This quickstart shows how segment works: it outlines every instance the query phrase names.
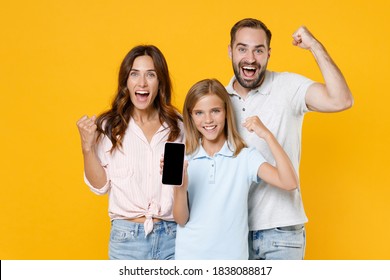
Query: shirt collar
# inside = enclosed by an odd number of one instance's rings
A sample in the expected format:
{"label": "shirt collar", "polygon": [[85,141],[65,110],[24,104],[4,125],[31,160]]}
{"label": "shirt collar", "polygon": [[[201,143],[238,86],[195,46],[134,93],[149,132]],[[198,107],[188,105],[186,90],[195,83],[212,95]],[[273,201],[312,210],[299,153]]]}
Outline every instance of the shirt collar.
{"label": "shirt collar", "polygon": [[[233,146],[228,144],[228,141],[225,141],[225,142],[221,149],[215,155],[215,156],[219,155],[227,157],[233,157],[234,153],[233,152],[229,147],[229,146]],[[200,144],[198,151],[193,155],[192,159],[205,158],[211,158],[204,149],[202,145]]]}
{"label": "shirt collar", "polygon": [[[262,95],[269,95],[271,91],[271,87],[273,76],[273,72],[266,70],[265,77],[263,83],[258,87],[251,90],[248,94],[249,95],[259,93]],[[233,76],[230,81],[228,85],[226,87],[227,90],[230,95],[238,95],[233,86],[234,82],[236,81],[236,77],[234,76]]]}

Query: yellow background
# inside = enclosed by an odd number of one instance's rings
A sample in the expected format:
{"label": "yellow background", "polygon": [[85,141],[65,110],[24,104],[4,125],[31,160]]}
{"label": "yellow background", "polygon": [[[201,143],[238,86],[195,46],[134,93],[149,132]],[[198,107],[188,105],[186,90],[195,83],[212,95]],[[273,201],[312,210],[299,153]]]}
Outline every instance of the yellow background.
{"label": "yellow background", "polygon": [[390,259],[390,210],[389,87],[389,2],[377,0],[315,1],[309,0],[261,1],[201,0],[188,2],[184,1],[74,0],[2,1],[0,12],[0,127],[1,131],[0,190],[0,259],[106,259],[109,230],[106,196],[100,197],[93,194],[83,182],[82,154],[75,121],[84,114],[97,114],[108,108],[115,91],[119,65],[126,53],[135,45],[144,43],[157,45],[167,58],[175,89],[174,103],[181,109],[186,92],[192,84],[201,79],[215,77],[227,84],[233,74],[227,52],[230,28],[236,21],[245,17],[255,17],[264,21],[273,32],[272,53],[269,68],[273,70],[297,72],[315,80],[323,81],[311,53],[291,46],[291,34],[301,25],[305,24],[327,48],[347,79],[355,98],[355,106],[350,110],[336,114],[307,114],[303,130],[303,147],[301,169],[301,185],[305,207],[308,217],[306,259]]}

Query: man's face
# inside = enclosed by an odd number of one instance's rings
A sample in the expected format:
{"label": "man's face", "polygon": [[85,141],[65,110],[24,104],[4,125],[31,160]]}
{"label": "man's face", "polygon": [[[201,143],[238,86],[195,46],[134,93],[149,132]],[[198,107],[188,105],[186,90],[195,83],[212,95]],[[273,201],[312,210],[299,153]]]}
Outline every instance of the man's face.
{"label": "man's face", "polygon": [[237,31],[235,40],[231,46],[229,46],[229,54],[232,60],[233,70],[239,84],[246,89],[253,89],[259,86],[263,82],[268,61],[270,54],[266,38],[266,33],[261,29],[243,28]]}

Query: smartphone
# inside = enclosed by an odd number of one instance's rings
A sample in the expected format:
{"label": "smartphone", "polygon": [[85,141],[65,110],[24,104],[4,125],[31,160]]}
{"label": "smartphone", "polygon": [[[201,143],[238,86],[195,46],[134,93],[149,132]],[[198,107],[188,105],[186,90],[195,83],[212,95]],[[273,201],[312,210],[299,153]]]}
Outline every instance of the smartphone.
{"label": "smartphone", "polygon": [[181,143],[166,142],[164,149],[164,162],[162,174],[162,183],[169,185],[182,185],[183,181],[183,173],[185,153],[185,144]]}

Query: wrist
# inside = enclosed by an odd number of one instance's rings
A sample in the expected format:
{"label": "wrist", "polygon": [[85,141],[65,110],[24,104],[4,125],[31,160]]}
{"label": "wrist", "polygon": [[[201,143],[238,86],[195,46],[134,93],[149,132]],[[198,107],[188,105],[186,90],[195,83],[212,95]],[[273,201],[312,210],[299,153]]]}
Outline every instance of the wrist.
{"label": "wrist", "polygon": [[91,155],[95,154],[95,150],[94,147],[82,147],[82,153],[85,155]]}
{"label": "wrist", "polygon": [[310,47],[310,51],[314,54],[321,52],[324,52],[325,50],[324,46],[319,42],[319,41],[315,40],[314,41]]}

